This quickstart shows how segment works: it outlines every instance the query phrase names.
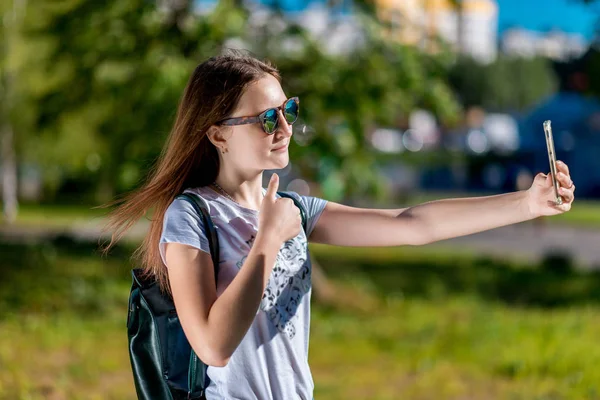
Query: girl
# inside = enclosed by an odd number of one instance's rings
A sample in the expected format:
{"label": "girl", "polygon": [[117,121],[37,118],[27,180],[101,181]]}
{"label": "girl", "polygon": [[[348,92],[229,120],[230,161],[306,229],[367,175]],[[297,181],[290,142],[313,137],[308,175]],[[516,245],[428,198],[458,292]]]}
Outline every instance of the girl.
{"label": "girl", "polygon": [[[312,399],[314,386],[308,362],[311,284],[311,266],[306,250],[307,241],[343,246],[383,246],[420,245],[527,220],[543,215],[559,214],[570,209],[574,189],[567,166],[559,162],[561,193],[566,202],[560,206],[552,204],[553,190],[549,175],[539,174],[529,190],[487,197],[442,200],[402,209],[365,209],[351,207],[291,192],[308,209],[306,233],[302,230],[300,212],[291,199],[277,196],[279,177],[273,174],[267,188],[263,188],[263,171],[287,167],[292,128],[300,109],[299,99],[287,96],[282,89],[280,76],[274,66],[243,53],[232,51],[198,64],[185,89],[173,128],[155,170],[145,185],[125,198],[122,205],[113,212],[107,228],[116,228],[106,252],[150,207],[155,209],[149,233],[135,255],[141,257],[146,271],[156,277],[164,289],[171,292],[186,336],[196,354],[209,366],[207,372],[211,382],[206,392],[207,399],[258,399],[263,400]],[[205,199],[219,235],[220,257],[216,287],[206,233],[201,218],[187,201],[173,199],[183,191],[196,193]]]}

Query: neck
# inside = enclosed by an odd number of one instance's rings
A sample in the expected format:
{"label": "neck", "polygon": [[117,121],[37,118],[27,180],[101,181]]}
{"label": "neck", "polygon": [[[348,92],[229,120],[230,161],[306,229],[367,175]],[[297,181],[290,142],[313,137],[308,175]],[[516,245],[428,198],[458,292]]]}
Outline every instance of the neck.
{"label": "neck", "polygon": [[244,207],[255,210],[259,210],[263,199],[262,188],[262,170],[259,174],[249,178],[239,176],[235,177],[229,177],[225,176],[225,173],[219,173],[219,175],[215,181],[222,189],[238,203]]}

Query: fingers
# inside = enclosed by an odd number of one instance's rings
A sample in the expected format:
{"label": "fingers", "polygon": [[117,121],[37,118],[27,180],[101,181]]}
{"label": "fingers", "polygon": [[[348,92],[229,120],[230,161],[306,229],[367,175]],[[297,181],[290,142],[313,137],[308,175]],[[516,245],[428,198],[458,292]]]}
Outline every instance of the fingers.
{"label": "fingers", "polygon": [[559,188],[559,193],[567,203],[571,203],[574,199],[574,195],[575,185],[573,185],[573,187],[569,189],[567,189],[563,187]]}
{"label": "fingers", "polygon": [[570,189],[573,185],[573,183],[569,176],[568,176],[562,172],[560,172],[557,174],[557,178],[561,186],[565,188]]}
{"label": "fingers", "polygon": [[564,199],[564,203],[561,207],[566,211],[571,208],[571,204],[574,200],[574,196],[575,186],[570,176],[570,172],[568,167],[565,163],[561,161],[556,161],[557,169],[557,179],[561,187],[559,189],[559,195]]}
{"label": "fingers", "polygon": [[572,207],[572,203],[566,201],[559,205],[558,205],[555,203],[551,202],[550,206],[559,210],[563,212],[569,212]]}
{"label": "fingers", "polygon": [[557,168],[559,172],[563,172],[565,175],[569,176],[570,174],[568,166],[563,162],[561,161],[557,161],[556,164]]}
{"label": "fingers", "polygon": [[276,193],[278,189],[279,182],[279,178],[277,174],[273,173],[269,182],[269,184],[266,192],[265,197],[271,201],[275,201],[276,197]]}

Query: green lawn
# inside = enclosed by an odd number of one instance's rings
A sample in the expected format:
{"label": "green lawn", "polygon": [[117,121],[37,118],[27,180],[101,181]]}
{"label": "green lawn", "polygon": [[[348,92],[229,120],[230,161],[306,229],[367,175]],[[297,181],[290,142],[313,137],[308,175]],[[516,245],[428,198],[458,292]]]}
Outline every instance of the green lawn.
{"label": "green lawn", "polygon": [[17,223],[21,225],[43,226],[54,227],[65,227],[78,224],[86,223],[90,221],[99,221],[109,211],[106,209],[92,209],[93,206],[73,205],[44,205],[26,204],[20,206],[17,218]]}
{"label": "green lawn", "polygon": [[600,394],[600,371],[597,367],[600,351],[597,338],[600,333],[599,307],[585,307],[560,310],[527,310],[513,309],[497,304],[484,303],[472,298],[459,296],[437,301],[391,298],[380,308],[367,314],[333,312],[316,307],[313,316],[310,360],[316,383],[316,397],[327,399],[466,399],[573,399],[598,398]]}
{"label": "green lawn", "polygon": [[[311,245],[311,252],[333,280],[360,308],[324,306],[313,302],[309,361],[313,372],[316,399],[600,399],[600,343],[600,275],[584,274],[559,267],[562,263],[549,259],[539,266],[519,266],[488,258],[425,253],[414,248],[376,249],[341,248]],[[2,278],[0,288],[0,399],[135,399],[127,349],[125,321],[129,283],[128,258],[132,248],[118,247],[109,259],[100,259],[92,246],[63,239],[58,242],[25,246],[0,244]]]}
{"label": "green lawn", "polygon": [[545,218],[552,223],[562,223],[585,227],[596,228],[600,228],[600,202],[596,201],[583,201],[575,200],[570,211],[566,213],[549,218]]}

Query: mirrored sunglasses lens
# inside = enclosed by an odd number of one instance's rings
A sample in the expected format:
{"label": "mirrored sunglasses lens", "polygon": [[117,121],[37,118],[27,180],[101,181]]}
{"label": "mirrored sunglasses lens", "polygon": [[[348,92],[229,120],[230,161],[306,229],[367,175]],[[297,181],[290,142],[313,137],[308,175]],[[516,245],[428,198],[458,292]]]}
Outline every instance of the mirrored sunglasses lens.
{"label": "mirrored sunglasses lens", "polygon": [[275,130],[277,126],[278,118],[277,112],[275,109],[271,109],[266,112],[264,116],[263,123],[265,130],[267,133],[271,133]]}
{"label": "mirrored sunglasses lens", "polygon": [[290,99],[285,105],[285,109],[284,114],[287,121],[290,124],[296,121],[298,114],[299,109],[298,105],[294,100]]}

